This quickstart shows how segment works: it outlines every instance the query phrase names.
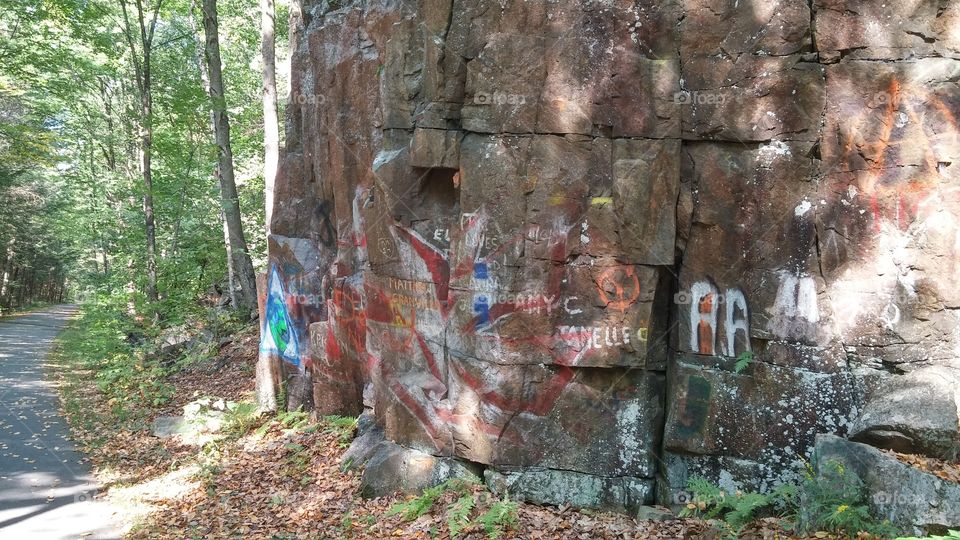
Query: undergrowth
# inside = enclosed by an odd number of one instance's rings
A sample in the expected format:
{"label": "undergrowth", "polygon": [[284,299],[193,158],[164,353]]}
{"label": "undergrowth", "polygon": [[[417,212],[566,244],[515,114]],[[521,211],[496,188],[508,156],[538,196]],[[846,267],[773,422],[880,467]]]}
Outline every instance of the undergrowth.
{"label": "undergrowth", "polygon": [[861,539],[863,534],[877,538],[891,538],[898,533],[890,522],[873,516],[866,500],[867,495],[857,475],[849,474],[840,462],[828,460],[818,475],[816,465],[804,461],[804,479],[798,484],[784,484],[767,494],[739,491],[729,493],[701,477],[695,475],[689,479],[687,487],[693,497],[681,512],[681,516],[713,520],[720,532],[730,539],[738,538],[746,526],[760,517],[779,516],[785,528],[803,534],[819,531],[829,531]]}
{"label": "undergrowth", "polygon": [[[58,339],[56,358],[61,365],[73,372],[92,374],[99,392],[103,395],[115,423],[122,425],[141,420],[140,408],[161,406],[169,401],[173,395],[174,387],[164,381],[167,371],[158,361],[152,360],[139,348],[130,343],[130,337],[139,331],[133,320],[120,315],[121,311],[107,302],[84,304],[77,318],[72,321]],[[82,402],[65,401],[68,412],[76,414],[81,419],[89,416]]]}
{"label": "undergrowth", "polygon": [[[446,506],[445,519],[451,538],[456,538],[462,534],[477,529],[482,529],[490,540],[495,540],[501,537],[507,529],[514,529],[518,523],[518,503],[507,499],[497,500],[488,492],[481,489],[479,479],[458,479],[449,480],[436,486],[425,489],[420,495],[395,504],[387,512],[388,516],[398,515],[406,521],[412,521],[430,512],[441,498],[447,495],[454,497],[454,501]],[[477,509],[486,505],[486,510],[478,513]]]}

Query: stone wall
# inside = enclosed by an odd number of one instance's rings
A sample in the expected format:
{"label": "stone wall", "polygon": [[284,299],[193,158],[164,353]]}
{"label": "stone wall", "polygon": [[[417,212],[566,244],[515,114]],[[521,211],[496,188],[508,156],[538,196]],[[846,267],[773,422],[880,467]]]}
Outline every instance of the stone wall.
{"label": "stone wall", "polygon": [[390,440],[422,452],[474,462],[507,475],[522,494],[524,471],[532,484],[596,485],[602,499],[631,504],[674,501],[690,474],[702,474],[728,487],[766,489],[793,476],[820,432],[844,436],[882,379],[930,365],[960,368],[960,251],[957,117],[960,113],[960,4],[953,2],[702,0],[440,0],[304,2],[292,6],[292,83],[287,112],[286,147],[276,185],[261,352],[285,368],[290,407],[304,405],[324,414],[358,414],[365,399]]}

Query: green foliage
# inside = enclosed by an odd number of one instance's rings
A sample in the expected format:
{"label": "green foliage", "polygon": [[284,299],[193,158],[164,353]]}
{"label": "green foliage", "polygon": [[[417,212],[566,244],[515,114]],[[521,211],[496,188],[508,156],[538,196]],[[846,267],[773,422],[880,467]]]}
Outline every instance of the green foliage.
{"label": "green foliage", "polygon": [[501,537],[505,529],[510,528],[515,528],[518,522],[518,503],[514,501],[505,499],[494,502],[487,511],[476,519],[483,527],[489,539],[495,540]]}
{"label": "green foliage", "polygon": [[196,478],[201,482],[208,496],[215,497],[217,486],[217,478],[223,470],[221,465],[222,459],[222,449],[219,442],[212,441],[205,444],[202,448],[199,459],[199,468],[196,474]]}
{"label": "green foliage", "polygon": [[[187,1],[163,1],[152,52],[153,104],[153,198],[156,220],[159,302],[150,306],[144,299],[146,257],[142,197],[145,193],[138,172],[136,142],[140,119],[137,112],[138,90],[132,79],[132,59],[126,43],[119,4],[112,0],[11,0],[0,3],[0,267],[6,261],[8,241],[14,240],[13,264],[19,271],[1,305],[20,306],[39,298],[58,302],[60,288],[81,301],[101,293],[120,293],[141,313],[159,312],[163,320],[181,321],[198,310],[199,302],[214,283],[226,289],[226,258],[221,226],[219,193],[213,171],[217,153],[209,129],[208,102],[200,78],[196,42],[187,17]],[[218,7],[227,104],[233,128],[232,144],[246,238],[255,263],[262,265],[266,239],[263,231],[262,120],[258,25],[249,23],[248,4],[239,0],[221,0]],[[277,5],[278,58],[284,58],[287,11],[285,4]],[[280,80],[281,96],[286,81]]]}
{"label": "green foliage", "polygon": [[744,526],[759,517],[764,510],[770,511],[783,506],[782,501],[793,489],[792,485],[781,487],[769,494],[739,491],[730,494],[700,476],[694,476],[689,479],[687,488],[692,494],[692,499],[680,513],[685,517],[694,516],[706,519],[721,519],[728,537],[736,538]]}
{"label": "green foliage", "polygon": [[448,506],[447,513],[447,522],[451,538],[455,538],[471,525],[471,514],[476,504],[476,500],[472,494],[464,494],[452,504]]}
{"label": "green foliage", "polygon": [[443,492],[446,484],[441,485],[425,489],[421,495],[402,502],[396,503],[387,511],[387,516],[400,515],[404,520],[411,521],[421,516],[429,511]]}
{"label": "green foliage", "polygon": [[284,465],[281,470],[281,474],[292,479],[296,479],[302,487],[313,482],[314,478],[306,474],[310,468],[312,458],[305,446],[295,443],[288,443],[283,447],[287,450],[287,454],[284,460]]}
{"label": "green foliage", "polygon": [[[492,501],[484,512],[474,518],[472,516],[478,504],[478,496],[473,488],[479,484],[479,478],[451,479],[441,484],[424,490],[421,495],[393,505],[387,512],[388,516],[399,515],[406,521],[412,521],[431,511],[439,500],[446,494],[450,494],[457,498],[446,507],[446,521],[451,538],[456,538],[473,527],[480,526],[491,540],[499,539],[506,529],[516,527],[518,520],[518,503],[505,499]],[[484,503],[491,500],[488,493],[483,493],[479,495]]]}
{"label": "green foliage", "polygon": [[273,420],[264,423],[255,433],[259,436],[263,436],[272,426],[279,426],[283,431],[285,435],[301,432],[312,432],[317,429],[317,425],[312,423],[310,417],[309,413],[304,412],[301,408],[291,411],[279,411]]}
{"label": "green foliage", "polygon": [[83,307],[78,317],[61,336],[61,346],[70,363],[81,369],[94,371],[98,390],[105,395],[113,413],[118,419],[124,421],[132,419],[131,411],[135,409],[134,405],[153,407],[165,404],[173,396],[173,387],[164,381],[165,369],[155,360],[151,359],[127,340],[128,336],[136,335],[140,330],[135,321],[124,316],[112,298],[102,298],[96,302],[90,302]]}
{"label": "green foliage", "polygon": [[336,435],[338,440],[338,444],[342,447],[348,446],[352,440],[357,426],[358,418],[337,416],[324,416],[323,421],[327,423],[323,433],[330,433]]}
{"label": "green foliage", "polygon": [[743,372],[755,359],[755,354],[751,351],[743,351],[737,358],[734,367],[734,372],[739,374]]}
{"label": "green foliage", "polygon": [[792,503],[795,509],[794,517],[796,529],[800,532],[808,532],[818,530],[829,530],[854,536],[861,531],[884,537],[895,537],[897,530],[887,521],[878,519],[871,515],[867,501],[867,496],[862,483],[856,475],[848,474],[842,464],[834,460],[828,460],[818,475],[815,463],[805,463],[804,478],[798,490],[796,499]]}
{"label": "green foliage", "polygon": [[437,500],[445,493],[449,491],[459,494],[466,494],[475,482],[470,480],[456,479],[450,479],[438,485],[425,489],[420,496],[411,498],[405,501],[394,504],[387,512],[387,516],[400,515],[404,520],[411,521],[421,516],[431,510]]}
{"label": "green foliage", "polygon": [[784,518],[784,525],[803,534],[824,530],[840,533],[853,537],[862,532],[881,537],[893,537],[897,532],[888,521],[881,521],[871,514],[862,483],[855,475],[849,475],[841,464],[832,460],[825,463],[824,469],[818,476],[815,465],[805,463],[804,480],[800,485],[786,484],[767,494],[740,491],[730,494],[701,477],[695,476],[689,479],[687,487],[693,498],[681,512],[681,516],[720,520],[717,524],[728,538],[737,538],[746,525],[764,515],[778,515]]}
{"label": "green foliage", "polygon": [[255,404],[251,402],[240,402],[230,405],[228,405],[224,420],[223,431],[231,438],[239,438],[250,432],[260,419],[260,412]]}
{"label": "green foliage", "polygon": [[354,522],[353,511],[351,510],[346,512],[343,516],[341,520],[341,528],[343,532],[348,533],[354,530]]}

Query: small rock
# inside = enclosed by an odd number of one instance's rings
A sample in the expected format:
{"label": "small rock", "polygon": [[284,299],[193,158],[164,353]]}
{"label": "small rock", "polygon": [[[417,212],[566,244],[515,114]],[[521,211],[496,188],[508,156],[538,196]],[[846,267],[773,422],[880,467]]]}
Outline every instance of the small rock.
{"label": "small rock", "polygon": [[155,419],[153,423],[152,430],[153,435],[160,438],[166,438],[174,435],[186,433],[190,431],[190,427],[187,421],[181,416],[162,416]]}
{"label": "small rock", "polygon": [[668,509],[658,506],[640,506],[637,511],[635,518],[639,521],[668,521],[678,518],[675,514]]}

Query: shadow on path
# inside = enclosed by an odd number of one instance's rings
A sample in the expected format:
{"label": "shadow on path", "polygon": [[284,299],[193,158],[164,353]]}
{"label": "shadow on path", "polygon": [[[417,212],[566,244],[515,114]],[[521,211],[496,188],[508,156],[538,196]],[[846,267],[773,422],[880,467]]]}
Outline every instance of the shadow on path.
{"label": "shadow on path", "polygon": [[58,412],[59,401],[55,385],[46,380],[44,366],[55,338],[78,309],[74,306],[62,305],[0,319],[0,537],[32,539],[119,538],[120,534],[112,518],[113,513],[106,503],[92,500],[98,488],[88,466],[69,440],[67,422]]}

